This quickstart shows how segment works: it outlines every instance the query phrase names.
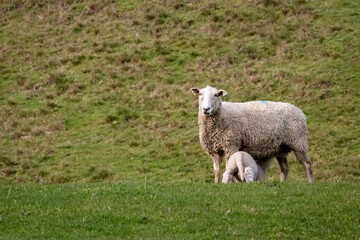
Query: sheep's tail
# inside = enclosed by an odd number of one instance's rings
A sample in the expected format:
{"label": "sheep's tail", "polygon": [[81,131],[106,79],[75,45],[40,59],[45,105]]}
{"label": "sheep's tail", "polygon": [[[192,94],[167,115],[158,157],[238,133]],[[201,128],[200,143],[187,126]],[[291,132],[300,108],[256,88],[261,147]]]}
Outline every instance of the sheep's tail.
{"label": "sheep's tail", "polygon": [[240,156],[236,157],[236,164],[238,167],[238,175],[242,182],[243,181],[245,180],[244,174],[244,170],[243,163],[242,155],[238,155]]}

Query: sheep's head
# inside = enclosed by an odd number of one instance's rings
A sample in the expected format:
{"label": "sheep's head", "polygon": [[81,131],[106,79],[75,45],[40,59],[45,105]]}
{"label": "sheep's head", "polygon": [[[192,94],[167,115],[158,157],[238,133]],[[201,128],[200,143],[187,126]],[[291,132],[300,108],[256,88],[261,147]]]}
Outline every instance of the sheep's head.
{"label": "sheep's head", "polygon": [[199,112],[200,112],[206,116],[210,116],[217,112],[221,105],[221,97],[225,96],[226,92],[223,90],[218,90],[215,88],[208,86],[207,87],[202,89],[196,88],[191,88],[191,90],[195,95],[199,95]]}

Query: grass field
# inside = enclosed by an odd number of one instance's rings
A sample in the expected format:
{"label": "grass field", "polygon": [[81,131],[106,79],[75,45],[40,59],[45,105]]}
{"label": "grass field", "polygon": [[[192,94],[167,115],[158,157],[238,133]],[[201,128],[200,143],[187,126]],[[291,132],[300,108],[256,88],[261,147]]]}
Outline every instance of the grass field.
{"label": "grass field", "polygon": [[[358,125],[360,118],[360,70],[359,66],[360,46],[359,1],[274,1],[270,0],[178,2],[174,1],[95,1],[43,1],[18,1],[3,1],[0,8],[1,23],[0,28],[0,128],[0,182],[27,182],[50,183],[139,180],[143,174],[157,181],[212,181],[211,161],[198,144],[197,100],[189,91],[189,87],[211,85],[228,91],[225,101],[269,100],[290,102],[300,107],[308,117],[309,152],[317,181],[358,181],[360,174],[360,131]],[[292,155],[290,162],[290,178],[303,180],[305,173]],[[278,166],[274,163],[268,178],[278,180]]]}
{"label": "grass field", "polygon": [[[266,0],[142,1],[7,0],[0,3],[0,239],[265,239],[359,239],[360,117],[360,2],[353,0],[310,1],[300,0]],[[279,168],[276,162],[270,167],[265,184],[214,185],[211,161],[198,144],[197,99],[188,91],[192,87],[203,87],[207,84],[228,91],[224,101],[268,100],[289,102],[301,108],[307,116],[308,124],[309,154],[313,164],[315,185],[306,184],[305,172],[291,153],[289,183],[279,184]]]}
{"label": "grass field", "polygon": [[14,185],[0,186],[0,239],[358,239],[360,235],[360,206],[358,202],[360,197],[359,184],[343,184],[321,183],[310,185],[295,183],[285,183],[215,185],[198,183],[152,184],[127,183],[43,185]]}

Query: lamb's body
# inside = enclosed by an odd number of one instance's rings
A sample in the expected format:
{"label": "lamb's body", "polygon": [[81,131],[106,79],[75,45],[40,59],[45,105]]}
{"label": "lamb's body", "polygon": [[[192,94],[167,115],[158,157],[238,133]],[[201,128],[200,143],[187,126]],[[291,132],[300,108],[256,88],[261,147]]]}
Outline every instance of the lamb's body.
{"label": "lamb's body", "polygon": [[263,168],[263,167],[258,165],[251,155],[247,153],[242,151],[235,152],[237,153],[232,154],[228,161],[226,165],[226,171],[224,172],[222,182],[225,183],[230,183],[236,181],[234,180],[241,181],[251,182],[256,181],[264,181],[266,173],[267,167]]}
{"label": "lamb's body", "polygon": [[[307,140],[306,117],[302,111],[293,105],[288,103],[265,101],[257,101],[242,103],[221,102],[220,96],[214,95],[213,99],[206,99],[200,97],[198,121],[200,142],[205,151],[212,157],[214,162],[215,182],[219,181],[220,174],[219,165],[221,161],[221,157],[225,155],[226,161],[234,153],[238,151],[245,151],[259,161],[259,165],[263,161],[276,157],[279,163],[281,170],[281,180],[285,181],[288,173],[287,154],[293,150],[298,160],[305,168],[307,175],[308,181],[312,183],[312,176],[311,163],[307,155]],[[215,88],[208,87],[197,92],[210,98],[213,92],[223,93],[223,91],[218,92]]]}

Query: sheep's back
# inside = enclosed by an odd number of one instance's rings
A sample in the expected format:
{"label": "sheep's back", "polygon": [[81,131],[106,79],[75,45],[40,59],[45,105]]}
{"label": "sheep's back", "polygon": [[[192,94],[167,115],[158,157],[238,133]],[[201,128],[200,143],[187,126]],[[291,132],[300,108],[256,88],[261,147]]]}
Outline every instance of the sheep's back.
{"label": "sheep's back", "polygon": [[255,158],[261,159],[274,156],[281,151],[281,145],[291,145],[293,141],[297,141],[297,136],[306,134],[306,117],[300,109],[288,103],[265,101],[253,101],[255,102],[237,103],[223,102],[222,108],[222,112],[228,121],[229,126],[235,136],[241,135],[241,150],[247,152]]}

